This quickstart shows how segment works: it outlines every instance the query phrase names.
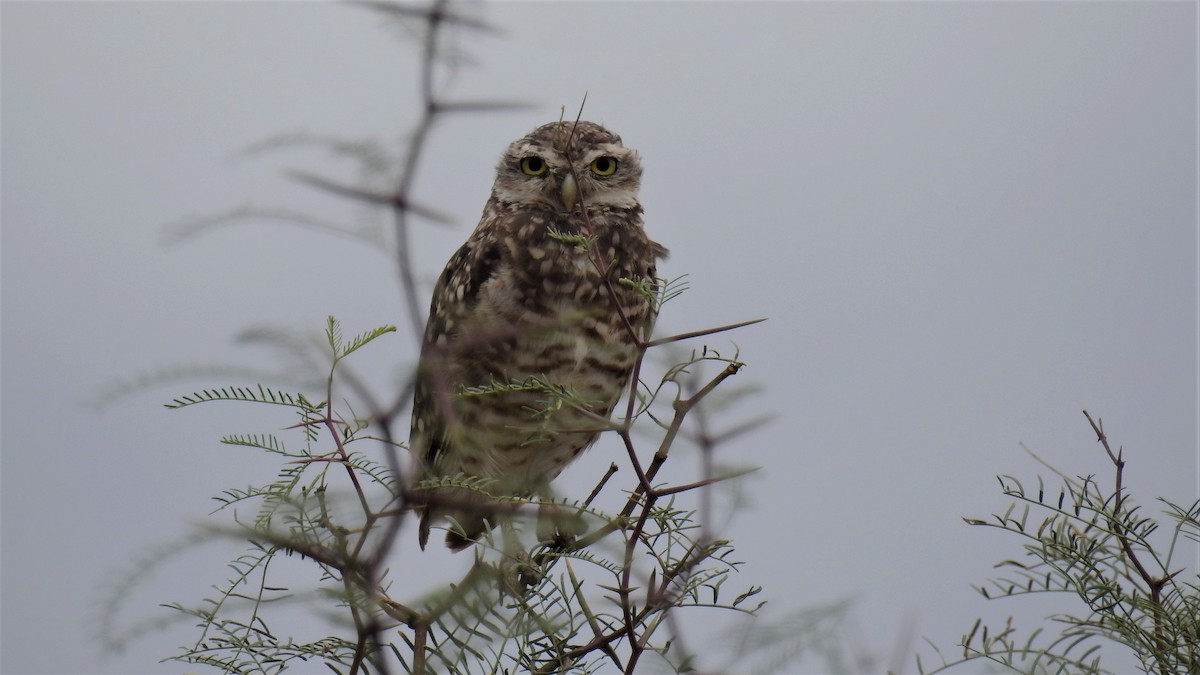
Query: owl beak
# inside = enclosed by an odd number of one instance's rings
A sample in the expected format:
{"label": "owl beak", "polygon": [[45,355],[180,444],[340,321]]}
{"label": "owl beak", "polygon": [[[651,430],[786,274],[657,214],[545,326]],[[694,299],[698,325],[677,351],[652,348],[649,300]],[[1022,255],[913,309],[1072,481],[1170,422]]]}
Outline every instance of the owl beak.
{"label": "owl beak", "polygon": [[560,186],[560,194],[562,201],[567,213],[573,212],[578,196],[578,189],[577,184],[573,175],[569,173],[562,179]]}

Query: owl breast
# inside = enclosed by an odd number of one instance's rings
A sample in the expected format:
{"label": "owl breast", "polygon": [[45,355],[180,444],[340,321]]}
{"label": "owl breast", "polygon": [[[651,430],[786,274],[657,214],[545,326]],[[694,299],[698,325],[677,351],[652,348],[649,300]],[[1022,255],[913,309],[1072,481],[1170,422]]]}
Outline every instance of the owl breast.
{"label": "owl breast", "polygon": [[[439,469],[448,474],[461,473],[503,480],[508,491],[529,492],[553,479],[571,459],[593,443],[627,384],[638,350],[593,261],[575,246],[547,237],[523,249],[512,239],[508,240],[495,273],[482,285],[473,315],[458,338],[481,342],[460,369],[459,380],[467,393],[483,389],[488,393],[461,395],[454,402],[459,424],[472,432],[455,440],[456,453],[446,455]],[[623,311],[635,325],[642,325],[650,307],[646,299],[616,281],[621,276],[643,276],[653,268],[653,260],[623,250],[611,263],[612,284]],[[581,223],[565,222],[563,228],[578,227]]]}

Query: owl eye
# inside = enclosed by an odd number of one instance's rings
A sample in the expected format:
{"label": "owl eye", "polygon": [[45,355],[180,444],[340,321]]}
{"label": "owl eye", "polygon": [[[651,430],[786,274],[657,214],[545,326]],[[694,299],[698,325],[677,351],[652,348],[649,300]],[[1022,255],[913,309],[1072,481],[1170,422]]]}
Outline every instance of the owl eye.
{"label": "owl eye", "polygon": [[595,174],[599,176],[608,176],[614,174],[619,164],[615,158],[605,156],[594,159],[590,166],[590,170]]}
{"label": "owl eye", "polygon": [[520,166],[524,174],[531,176],[538,176],[546,173],[548,168],[546,163],[542,158],[535,156],[531,156],[521,159]]}

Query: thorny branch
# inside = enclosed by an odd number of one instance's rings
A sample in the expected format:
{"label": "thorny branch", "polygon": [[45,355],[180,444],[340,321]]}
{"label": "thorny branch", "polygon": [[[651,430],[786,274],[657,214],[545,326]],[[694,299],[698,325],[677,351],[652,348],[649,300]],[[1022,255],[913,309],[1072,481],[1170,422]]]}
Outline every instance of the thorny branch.
{"label": "thorny branch", "polygon": [[[1162,596],[1162,589],[1173,580],[1174,575],[1156,576],[1149,571],[1141,560],[1128,536],[1125,526],[1120,520],[1125,496],[1123,481],[1125,462],[1123,458],[1123,447],[1114,452],[1103,429],[1102,419],[1094,419],[1085,409],[1083,413],[1115,468],[1114,502],[1110,526],[1120,543],[1123,552],[1149,590],[1149,600],[1158,610],[1153,612],[1154,632],[1160,651],[1167,652],[1168,643],[1163,631],[1162,614],[1165,609]],[[1165,662],[1161,667],[1164,675],[1168,673]]]}
{"label": "thorny branch", "polygon": [[[420,116],[410,136],[394,190],[388,194],[346,185],[306,173],[292,173],[293,178],[317,188],[354,200],[387,207],[393,214],[396,270],[413,334],[419,342],[423,331],[422,305],[419,299],[410,245],[410,213],[439,224],[447,222],[446,216],[411,199],[421,157],[433,127],[445,114],[455,112],[477,112],[520,108],[524,105],[505,102],[448,102],[442,100],[436,84],[442,30],[447,24],[477,31],[492,30],[488,23],[450,10],[448,0],[437,0],[424,7],[369,0],[356,0],[353,4],[402,19],[419,21],[424,27],[419,72]],[[361,576],[362,589],[366,591],[372,604],[386,608],[395,606],[381,595],[380,582],[384,560],[401,526],[406,509],[373,511],[341,440],[340,430],[330,407],[322,422],[336,444],[338,457],[347,470],[366,519],[362,534],[355,547],[353,559],[360,560],[360,569],[353,575],[342,565],[331,565],[341,573],[347,584],[353,576]],[[388,449],[396,448],[394,427],[403,414],[412,391],[411,383],[399,391],[390,405],[380,406],[356,377],[351,376],[347,381],[369,405],[372,421],[379,426]],[[380,617],[389,613],[367,612],[365,620],[347,586],[352,616],[360,635],[350,673],[358,673],[365,658],[382,644]],[[390,450],[386,454],[389,468],[397,486],[404,485],[403,472],[397,452]],[[381,529],[368,554],[362,556],[368,533],[375,529]],[[392,500],[402,506],[406,496],[401,488]],[[331,375],[327,391],[327,406],[333,402]],[[383,513],[389,513],[381,528],[374,527]],[[379,662],[376,670],[387,675],[386,663]]]}

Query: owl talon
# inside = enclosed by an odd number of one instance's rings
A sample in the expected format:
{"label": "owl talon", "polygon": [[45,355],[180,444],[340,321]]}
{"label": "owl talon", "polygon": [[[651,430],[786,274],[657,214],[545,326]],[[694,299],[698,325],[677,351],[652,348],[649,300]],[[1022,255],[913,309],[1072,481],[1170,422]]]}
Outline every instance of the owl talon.
{"label": "owl talon", "polygon": [[505,549],[503,557],[499,565],[499,570],[501,577],[501,582],[508,593],[515,597],[523,597],[529,589],[541,582],[543,577],[538,563],[531,558],[529,552],[522,546],[517,531],[510,525],[502,525]]}

